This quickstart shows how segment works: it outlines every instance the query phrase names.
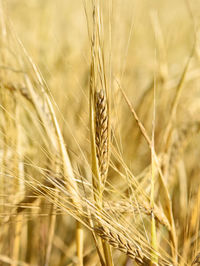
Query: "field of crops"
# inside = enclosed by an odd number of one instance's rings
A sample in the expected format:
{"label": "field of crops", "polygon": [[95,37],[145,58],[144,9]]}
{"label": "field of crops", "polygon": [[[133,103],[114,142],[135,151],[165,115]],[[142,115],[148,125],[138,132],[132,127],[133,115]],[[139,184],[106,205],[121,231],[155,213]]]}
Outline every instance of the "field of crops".
{"label": "field of crops", "polygon": [[110,0],[106,1],[94,0],[41,0],[0,0],[0,265],[23,266],[124,266],[144,265],[183,266],[200,266],[200,71],[200,2],[193,0]]}

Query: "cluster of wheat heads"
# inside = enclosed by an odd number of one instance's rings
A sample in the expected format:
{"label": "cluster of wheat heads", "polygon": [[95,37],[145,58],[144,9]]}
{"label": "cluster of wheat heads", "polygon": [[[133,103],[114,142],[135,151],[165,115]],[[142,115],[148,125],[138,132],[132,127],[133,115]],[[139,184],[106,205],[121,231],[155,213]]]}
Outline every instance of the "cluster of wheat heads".
{"label": "cluster of wheat heads", "polygon": [[[199,123],[198,118],[190,121],[180,119],[178,110],[184,87],[198,78],[198,64],[193,66],[197,48],[193,48],[180,77],[168,77],[161,32],[157,16],[152,13],[152,24],[157,37],[158,50],[162,59],[156,73],[158,77],[153,79],[134,109],[131,99],[126,94],[131,92],[122,87],[121,80],[116,78],[112,71],[111,50],[106,50],[106,24],[110,35],[112,27],[110,12],[106,22],[102,18],[103,10],[98,0],[89,5],[84,5],[88,28],[90,53],[90,71],[87,72],[89,83],[86,87],[86,97],[81,98],[80,107],[90,111],[80,115],[85,124],[84,134],[77,141],[76,134],[79,130],[68,123],[68,116],[62,114],[42,75],[7,21],[1,8],[1,30],[0,107],[0,166],[0,194],[1,198],[0,211],[0,261],[2,265],[159,265],[199,265],[199,218],[200,196],[198,172]],[[135,174],[134,168],[129,162],[135,160],[129,150],[134,149],[134,153],[140,162],[142,170]],[[166,89],[158,100],[155,90],[161,87]],[[142,160],[142,150],[146,151],[148,159]],[[149,119],[153,124],[153,129],[148,128]],[[70,132],[64,133],[62,125]],[[67,106],[72,111],[74,106]],[[162,116],[164,112],[166,120]]]}

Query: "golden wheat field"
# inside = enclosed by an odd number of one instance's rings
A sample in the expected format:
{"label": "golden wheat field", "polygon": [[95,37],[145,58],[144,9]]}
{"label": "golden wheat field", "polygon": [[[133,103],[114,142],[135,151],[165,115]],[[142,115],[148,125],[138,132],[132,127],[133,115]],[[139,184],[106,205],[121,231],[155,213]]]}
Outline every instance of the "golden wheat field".
{"label": "golden wheat field", "polygon": [[74,0],[0,0],[0,265],[23,266],[117,266],[153,265],[172,266],[200,266],[200,70],[200,2],[196,0]]}

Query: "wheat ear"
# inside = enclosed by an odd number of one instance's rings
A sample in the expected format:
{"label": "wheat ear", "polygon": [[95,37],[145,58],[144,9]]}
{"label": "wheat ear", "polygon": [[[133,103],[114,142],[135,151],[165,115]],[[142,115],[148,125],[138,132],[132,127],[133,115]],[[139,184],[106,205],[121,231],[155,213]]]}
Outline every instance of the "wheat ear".
{"label": "wheat ear", "polygon": [[107,242],[112,246],[117,249],[126,254],[132,259],[136,261],[139,265],[149,265],[150,261],[147,257],[145,257],[142,251],[139,247],[134,248],[129,242],[118,234],[102,226],[101,226],[94,228],[94,230],[98,236],[99,236]]}
{"label": "wheat ear", "polygon": [[95,92],[95,102],[96,120],[95,118],[96,126],[95,134],[96,150],[96,154],[98,162],[98,166],[100,174],[102,186],[102,190],[103,188],[106,180],[108,168],[108,121],[107,102],[105,93],[103,89],[102,88],[99,92]]}

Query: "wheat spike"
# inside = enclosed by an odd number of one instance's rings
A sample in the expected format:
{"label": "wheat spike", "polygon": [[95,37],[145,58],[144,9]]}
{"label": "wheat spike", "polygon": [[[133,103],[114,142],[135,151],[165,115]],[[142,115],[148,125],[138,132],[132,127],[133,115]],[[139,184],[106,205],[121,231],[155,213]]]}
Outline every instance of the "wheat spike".
{"label": "wheat spike", "polygon": [[106,97],[105,92],[102,88],[99,92],[95,92],[95,98],[96,124],[96,133],[95,137],[96,147],[96,155],[97,155],[99,171],[100,171],[101,181],[103,184],[105,183],[108,169],[108,114],[107,109],[108,111],[107,105],[107,101]]}
{"label": "wheat spike", "polygon": [[149,259],[145,257],[142,251],[139,247],[135,248],[126,240],[124,239],[118,234],[114,232],[112,232],[109,229],[102,226],[94,228],[94,229],[97,235],[98,235],[112,246],[117,249],[126,254],[132,259],[136,261],[139,265],[149,265],[150,261]]}
{"label": "wheat spike", "polygon": [[112,201],[106,202],[105,201],[103,206],[107,214],[110,211],[121,214],[122,213],[132,213],[137,214],[140,212],[150,217],[152,214],[152,212],[155,217],[156,221],[163,225],[164,226],[170,231],[171,229],[170,225],[166,217],[165,216],[157,206],[155,205],[153,211],[147,203],[143,202],[142,204],[138,204],[137,206],[134,206],[128,202],[124,201],[120,201],[116,202]]}

